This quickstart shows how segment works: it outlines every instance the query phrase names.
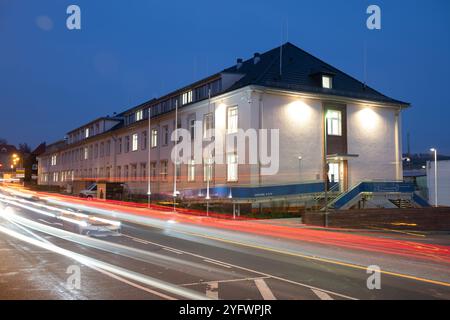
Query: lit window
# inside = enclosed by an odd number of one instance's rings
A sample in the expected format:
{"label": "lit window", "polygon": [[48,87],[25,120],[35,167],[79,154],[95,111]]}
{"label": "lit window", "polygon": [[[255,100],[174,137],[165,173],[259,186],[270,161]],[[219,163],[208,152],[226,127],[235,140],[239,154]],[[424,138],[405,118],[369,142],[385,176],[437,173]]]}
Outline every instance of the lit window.
{"label": "lit window", "polygon": [[189,91],[182,94],[182,105],[184,105],[192,102],[193,92],[191,91]]}
{"label": "lit window", "polygon": [[342,115],[341,111],[333,110],[328,110],[327,113],[326,117],[327,123],[327,134],[330,135],[337,136],[341,136],[342,134]]}
{"label": "lit window", "polygon": [[51,158],[51,166],[55,166],[57,162],[57,157],[56,155],[52,155]]}
{"label": "lit window", "polygon": [[332,77],[330,76],[323,75],[322,78],[322,87],[327,89],[331,89],[332,87]]}
{"label": "lit window", "polygon": [[151,147],[153,148],[157,147],[158,141],[158,130],[156,129],[152,129],[151,134]]}
{"label": "lit window", "polygon": [[214,128],[213,117],[213,113],[208,113],[204,115],[203,122],[203,137],[204,139],[208,139],[212,138],[213,133],[212,131]]}
{"label": "lit window", "polygon": [[188,181],[191,182],[195,181],[195,161],[191,159],[188,165]]}
{"label": "lit window", "polygon": [[84,160],[87,160],[88,159],[88,155],[89,151],[88,152],[88,147],[85,147],[84,150]]}
{"label": "lit window", "polygon": [[138,134],[133,134],[132,137],[132,151],[137,151],[138,149]]}
{"label": "lit window", "polygon": [[335,183],[339,183],[339,163],[329,163],[329,167],[328,176],[330,182]]}
{"label": "lit window", "polygon": [[139,121],[143,119],[143,110],[140,110],[136,112],[136,121]]}
{"label": "lit window", "polygon": [[85,131],[85,138],[88,138],[89,136],[89,128],[86,128]]}
{"label": "lit window", "polygon": [[237,133],[238,129],[238,110],[237,106],[233,107],[228,108],[227,113],[227,131],[229,134],[236,133]]}
{"label": "lit window", "polygon": [[238,179],[238,166],[237,155],[235,154],[229,154],[227,157],[227,181],[231,182],[233,181],[237,181]]}

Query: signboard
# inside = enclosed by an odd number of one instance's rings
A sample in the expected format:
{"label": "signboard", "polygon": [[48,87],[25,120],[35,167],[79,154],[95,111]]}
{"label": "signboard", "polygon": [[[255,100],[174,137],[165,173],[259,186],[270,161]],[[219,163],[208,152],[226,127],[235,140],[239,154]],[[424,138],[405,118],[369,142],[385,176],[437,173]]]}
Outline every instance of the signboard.
{"label": "signboard", "polygon": [[25,169],[23,168],[17,168],[16,171],[16,178],[25,178]]}

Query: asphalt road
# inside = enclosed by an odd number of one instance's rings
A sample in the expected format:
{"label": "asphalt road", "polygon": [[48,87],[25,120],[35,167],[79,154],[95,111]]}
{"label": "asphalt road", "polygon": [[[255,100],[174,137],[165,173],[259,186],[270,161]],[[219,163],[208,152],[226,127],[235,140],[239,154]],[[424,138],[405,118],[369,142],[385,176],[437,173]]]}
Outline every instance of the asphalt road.
{"label": "asphalt road", "polygon": [[[381,289],[370,290],[367,286],[368,273],[364,269],[297,256],[219,240],[196,233],[181,232],[169,223],[162,227],[153,227],[122,221],[120,233],[96,237],[76,234],[67,230],[59,220],[43,213],[53,212],[51,208],[67,210],[70,205],[65,207],[47,203],[37,202],[32,199],[23,200],[20,196],[7,199],[0,198],[0,209],[3,213],[0,218],[0,299],[231,299],[309,299],[450,299],[450,287],[416,279],[387,274],[380,274]],[[68,284],[68,267],[80,269],[80,288],[71,288]],[[344,254],[348,254],[344,248],[323,248]],[[282,244],[284,240],[265,237],[264,242],[276,241]],[[79,213],[92,214],[89,210],[77,210],[69,208]],[[444,264],[439,266],[444,269],[449,267]],[[286,247],[293,245],[286,240]],[[8,215],[3,214],[9,206]]]}

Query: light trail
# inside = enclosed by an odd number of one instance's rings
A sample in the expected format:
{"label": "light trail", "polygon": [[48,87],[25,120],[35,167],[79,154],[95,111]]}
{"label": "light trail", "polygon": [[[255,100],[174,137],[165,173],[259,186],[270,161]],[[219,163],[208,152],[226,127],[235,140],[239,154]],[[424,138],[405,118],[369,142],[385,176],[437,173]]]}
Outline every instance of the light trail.
{"label": "light trail", "polygon": [[[194,291],[187,289],[150,277],[95,259],[73,252],[50,243],[43,242],[12,230],[0,225],[0,232],[32,245],[39,247],[66,257],[92,268],[99,268],[103,270],[125,278],[133,280],[144,284],[187,299],[198,300],[209,300],[206,296],[201,295]],[[6,210],[2,210],[4,215],[9,218],[11,217],[11,213]]]}

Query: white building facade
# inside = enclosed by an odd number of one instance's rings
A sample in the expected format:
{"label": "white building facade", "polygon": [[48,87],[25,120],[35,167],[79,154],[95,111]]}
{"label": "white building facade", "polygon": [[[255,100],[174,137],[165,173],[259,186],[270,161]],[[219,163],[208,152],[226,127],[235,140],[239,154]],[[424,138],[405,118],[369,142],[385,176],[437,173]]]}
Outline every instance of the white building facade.
{"label": "white building facade", "polygon": [[[280,65],[279,47],[245,61],[238,59],[237,65],[160,98],[152,100],[112,117],[100,118],[69,132],[64,143],[50,149],[39,158],[39,184],[66,186],[78,181],[112,181],[124,183],[129,193],[146,195],[150,188],[152,195],[172,195],[175,190],[183,197],[204,196],[205,188],[209,187],[216,198],[255,200],[282,197],[296,197],[305,194],[316,194],[332,188],[345,192],[364,181],[400,182],[402,178],[401,112],[409,104],[388,98],[291,44],[283,45],[284,54]],[[214,163],[208,155],[174,166],[171,154],[176,145],[171,136],[176,126],[175,117],[179,127],[187,130],[194,136],[191,144],[200,143],[203,148],[220,137],[225,139],[236,134],[237,129],[256,131],[256,139],[246,138],[245,156],[252,159],[252,146],[266,144],[273,161],[277,161],[275,174],[263,174],[267,164],[262,164],[261,154],[254,163],[244,163],[234,150],[223,147],[214,149],[214,157],[223,156],[224,163]],[[277,131],[278,139],[270,140],[271,129]],[[258,134],[264,129],[268,130],[266,139]],[[208,129],[215,129],[212,138]]]}

